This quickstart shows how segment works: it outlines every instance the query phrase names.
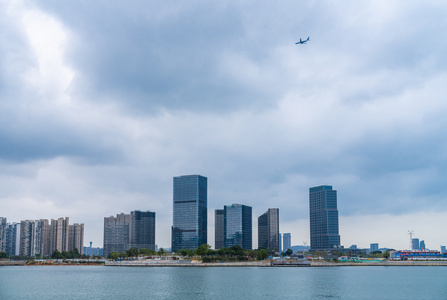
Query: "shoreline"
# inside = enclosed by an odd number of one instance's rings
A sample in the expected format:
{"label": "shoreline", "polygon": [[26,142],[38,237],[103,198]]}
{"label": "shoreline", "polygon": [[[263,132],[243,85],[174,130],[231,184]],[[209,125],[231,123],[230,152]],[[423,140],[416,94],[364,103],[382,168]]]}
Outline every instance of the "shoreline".
{"label": "shoreline", "polygon": [[447,266],[447,261],[396,261],[374,262],[331,262],[309,261],[310,264],[302,264],[278,263],[274,265],[269,261],[227,262],[217,262],[203,263],[196,261],[183,260],[185,261],[107,261],[104,263],[41,263],[27,264],[26,261],[1,261],[0,266],[73,266],[97,266],[120,267],[315,267],[319,268],[324,267],[365,267],[386,266],[384,267],[401,266]]}

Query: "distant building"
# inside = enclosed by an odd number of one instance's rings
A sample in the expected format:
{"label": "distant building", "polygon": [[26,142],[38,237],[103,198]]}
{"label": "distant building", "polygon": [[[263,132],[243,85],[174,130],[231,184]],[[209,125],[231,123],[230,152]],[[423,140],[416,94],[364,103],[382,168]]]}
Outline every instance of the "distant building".
{"label": "distant building", "polygon": [[420,242],[420,248],[421,250],[425,250],[426,249],[425,242],[426,241],[422,240]]}
{"label": "distant building", "polygon": [[282,243],[283,239],[282,240],[282,235],[280,232],[279,237],[279,253],[282,253],[283,251],[282,247],[283,247]]}
{"label": "distant building", "polygon": [[279,244],[279,208],[269,208],[268,211],[259,217],[258,218],[258,248],[263,248],[278,252],[280,247]]}
{"label": "distant building", "polygon": [[296,252],[309,251],[310,247],[309,246],[301,245],[295,245],[290,248],[292,249],[294,253]]}
{"label": "distant building", "polygon": [[447,252],[446,250],[446,246],[441,246],[441,253],[443,254]]}
{"label": "distant building", "polygon": [[83,254],[86,255],[93,257],[94,256],[103,256],[103,248],[96,247],[92,247],[92,242],[90,242],[90,246],[88,247],[83,247]]}
{"label": "distant building", "polygon": [[235,245],[238,245],[245,249],[252,249],[252,207],[244,205],[238,204],[233,204],[231,205],[224,206],[224,219],[225,241],[225,247],[229,248]]}
{"label": "distant building", "polygon": [[283,248],[282,252],[286,252],[289,248],[290,250],[292,246],[291,245],[291,234],[289,233],[284,233],[283,236]]}
{"label": "distant building", "polygon": [[394,251],[390,251],[390,257],[391,259],[412,260],[416,260],[421,259],[425,260],[430,259],[438,259],[442,258],[442,256],[440,252],[435,250],[397,250],[399,251],[392,250]]}
{"label": "distant building", "polygon": [[420,248],[420,243],[418,238],[413,238],[412,241],[412,250],[419,250]]}
{"label": "distant building", "polygon": [[351,249],[358,249],[357,245],[353,244],[355,245],[352,245],[348,248]]}
{"label": "distant building", "polygon": [[370,252],[378,251],[379,249],[379,244],[377,243],[371,243],[370,246]]}
{"label": "distant building", "polygon": [[199,175],[187,175],[173,178],[173,215],[172,238],[172,252],[176,252],[182,249],[195,249],[203,244],[207,244],[207,178]]}
{"label": "distant building", "polygon": [[224,209],[216,209],[215,212],[215,248],[216,250],[225,247],[225,232]]}
{"label": "distant building", "polygon": [[340,248],[340,243],[339,226],[337,204],[337,191],[332,189],[332,186],[325,185],[321,186],[313,187],[309,189],[309,200],[310,222],[310,235],[311,243],[310,248],[313,250],[327,250],[335,248]]}

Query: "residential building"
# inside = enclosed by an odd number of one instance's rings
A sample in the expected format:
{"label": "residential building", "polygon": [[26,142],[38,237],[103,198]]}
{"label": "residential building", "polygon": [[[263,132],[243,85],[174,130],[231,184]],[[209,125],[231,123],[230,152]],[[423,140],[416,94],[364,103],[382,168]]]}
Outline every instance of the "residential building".
{"label": "residential building", "polygon": [[336,248],[340,248],[340,244],[339,225],[337,205],[337,191],[332,189],[332,186],[324,185],[320,186],[309,188],[309,200],[310,222],[310,250],[328,250]]}
{"label": "residential building", "polygon": [[51,220],[51,224],[49,228],[50,243],[49,248],[49,252],[52,253],[56,250],[60,251],[58,252],[70,251],[69,246],[69,217],[63,218],[61,217],[56,220],[54,219]]}
{"label": "residential building", "polygon": [[379,244],[377,243],[371,243],[370,246],[370,252],[377,251],[379,250]]}
{"label": "residential building", "polygon": [[412,241],[412,250],[419,250],[420,248],[420,243],[418,238],[413,238]]}
{"label": "residential building", "polygon": [[286,252],[289,248],[290,250],[292,246],[291,243],[291,234],[289,233],[284,233],[283,236],[283,250],[281,251]]}
{"label": "residential building", "polygon": [[83,254],[84,245],[83,247],[84,235],[84,224],[82,224],[74,223],[73,225],[69,225],[69,239],[68,250],[70,251],[74,249],[78,249],[79,254]]}
{"label": "residential building", "polygon": [[216,250],[225,247],[225,226],[224,213],[224,209],[216,209],[215,212],[215,248]]}
{"label": "residential building", "polygon": [[443,254],[447,252],[446,247],[447,246],[441,246],[441,254]]}
{"label": "residential building", "polygon": [[225,247],[229,248],[235,245],[238,245],[245,249],[252,249],[252,207],[244,205],[238,204],[231,204],[233,205],[224,206],[224,219],[225,241]]}
{"label": "residential building", "polygon": [[6,240],[6,252],[8,256],[16,256],[20,255],[20,228],[21,224],[19,223],[11,223],[7,225]]}
{"label": "residential building", "polygon": [[6,244],[7,238],[6,240],[7,224],[7,218],[1,217],[0,218],[0,252],[6,252]]}
{"label": "residential building", "polygon": [[104,218],[104,246],[103,248],[104,256],[108,256],[110,254],[114,252],[124,253],[126,250],[130,249],[130,241],[131,233],[132,225],[131,227],[132,218],[130,214],[121,213],[114,217],[112,216]]}
{"label": "residential building", "polygon": [[185,175],[173,178],[173,215],[172,238],[172,252],[176,252],[182,249],[195,249],[203,244],[207,244],[207,178],[200,175]]}
{"label": "residential building", "polygon": [[279,252],[279,208],[269,208],[268,211],[259,217],[258,218],[258,248],[264,248],[275,252]]}

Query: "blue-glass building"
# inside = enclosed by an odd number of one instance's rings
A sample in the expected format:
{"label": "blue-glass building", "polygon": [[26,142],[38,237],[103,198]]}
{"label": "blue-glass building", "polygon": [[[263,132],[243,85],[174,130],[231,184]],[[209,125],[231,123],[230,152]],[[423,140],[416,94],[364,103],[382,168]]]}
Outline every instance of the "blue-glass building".
{"label": "blue-glass building", "polygon": [[275,252],[279,252],[280,247],[279,228],[279,208],[269,208],[267,212],[258,217],[258,249],[264,248]]}
{"label": "blue-glass building", "polygon": [[337,203],[337,191],[332,189],[332,186],[324,185],[320,186],[309,188],[309,200],[310,222],[310,250],[327,250],[340,247],[339,225]]}
{"label": "blue-glass building", "polygon": [[224,209],[216,209],[215,212],[215,249],[220,249],[224,247],[225,247],[225,228]]}
{"label": "blue-glass building", "polygon": [[252,249],[252,207],[244,205],[238,204],[233,204],[228,206],[224,206],[224,231],[225,241],[224,243],[226,248],[236,245],[238,245],[245,249]]}
{"label": "blue-glass building", "polygon": [[172,238],[172,246],[171,251],[176,252],[181,249],[195,249],[203,244],[207,244],[207,178],[199,175],[186,175],[173,178],[173,215]]}

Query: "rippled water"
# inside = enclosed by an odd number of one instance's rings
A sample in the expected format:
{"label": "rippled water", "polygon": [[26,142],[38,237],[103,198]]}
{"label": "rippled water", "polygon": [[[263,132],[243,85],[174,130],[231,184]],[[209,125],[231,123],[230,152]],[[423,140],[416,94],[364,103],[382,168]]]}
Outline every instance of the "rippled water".
{"label": "rippled water", "polygon": [[115,267],[93,266],[15,266],[13,267],[0,267],[0,299],[211,299],[381,299],[447,299],[447,267],[337,267],[315,268],[280,267],[223,267],[219,268],[207,267]]}

